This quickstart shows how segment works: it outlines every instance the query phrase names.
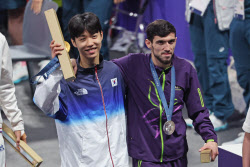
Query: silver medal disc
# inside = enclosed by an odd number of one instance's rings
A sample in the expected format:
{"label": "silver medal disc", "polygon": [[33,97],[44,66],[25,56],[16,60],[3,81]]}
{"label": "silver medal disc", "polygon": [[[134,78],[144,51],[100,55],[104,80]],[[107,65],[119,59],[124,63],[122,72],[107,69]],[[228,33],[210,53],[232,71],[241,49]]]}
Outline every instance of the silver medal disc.
{"label": "silver medal disc", "polygon": [[170,135],[175,131],[175,125],[173,121],[168,121],[166,122],[165,122],[163,126],[163,130],[165,134]]}

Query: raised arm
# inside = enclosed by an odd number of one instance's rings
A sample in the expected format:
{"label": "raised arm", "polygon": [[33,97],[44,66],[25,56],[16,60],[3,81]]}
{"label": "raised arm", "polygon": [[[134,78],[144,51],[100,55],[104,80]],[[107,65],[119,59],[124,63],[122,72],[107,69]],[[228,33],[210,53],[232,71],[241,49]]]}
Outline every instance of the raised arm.
{"label": "raised arm", "polygon": [[[37,86],[34,96],[33,102],[47,115],[55,119],[63,120],[66,119],[67,115],[67,108],[65,104],[66,98],[65,94],[66,88],[61,89],[61,87],[65,84],[60,84],[61,79],[62,80],[63,76],[62,71],[58,69],[57,68],[49,77],[49,78]],[[52,56],[53,59],[56,55],[60,55],[60,51],[64,50],[63,49],[59,44],[55,44],[53,40],[50,45]]]}
{"label": "raised arm", "polygon": [[[61,51],[65,49],[59,44],[55,43],[55,42],[53,39],[50,44],[51,52],[51,54],[52,58],[53,58],[58,55],[61,55]],[[76,76],[77,70],[77,66],[76,59],[72,58],[70,59],[72,64],[72,66],[75,74]]]}

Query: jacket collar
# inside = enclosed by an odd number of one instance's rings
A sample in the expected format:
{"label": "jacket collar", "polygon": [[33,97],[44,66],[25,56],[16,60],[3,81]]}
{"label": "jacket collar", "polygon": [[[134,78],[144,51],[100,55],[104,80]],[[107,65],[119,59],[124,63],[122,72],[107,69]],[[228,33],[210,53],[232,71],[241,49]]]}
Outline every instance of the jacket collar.
{"label": "jacket collar", "polygon": [[103,61],[104,63],[103,58],[103,57],[100,53],[99,60],[99,64],[95,65],[95,66],[88,68],[84,68],[80,66],[80,56],[78,56],[77,61],[77,72],[84,73],[94,73],[95,71],[95,67],[97,67],[97,71],[98,70],[103,68]]}

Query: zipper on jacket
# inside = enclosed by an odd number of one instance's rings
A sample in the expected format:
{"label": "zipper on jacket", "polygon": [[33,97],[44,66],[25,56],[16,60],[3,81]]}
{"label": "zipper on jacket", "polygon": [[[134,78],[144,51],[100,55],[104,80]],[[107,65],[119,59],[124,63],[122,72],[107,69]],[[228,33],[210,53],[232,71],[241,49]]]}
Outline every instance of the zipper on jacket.
{"label": "zipper on jacket", "polygon": [[[160,125],[160,130],[161,142],[162,148],[161,153],[161,157],[160,162],[163,162],[163,158],[164,148],[164,142],[162,128],[162,118],[163,110],[162,103],[160,100],[160,107],[159,105],[160,109],[160,123],[159,127]],[[163,78],[162,87],[163,93],[164,91],[166,77],[165,76],[165,72],[162,73]]]}
{"label": "zipper on jacket", "polygon": [[159,124],[160,128],[160,132],[161,142],[162,147],[161,154],[160,162],[163,162],[163,158],[164,146],[163,136],[162,129],[162,115],[163,111],[162,106],[162,102],[160,102],[160,107],[159,105],[160,109],[160,126]]}
{"label": "zipper on jacket", "polygon": [[108,129],[108,120],[106,110],[105,104],[104,97],[101,84],[98,77],[97,71],[97,67],[95,65],[95,75],[99,85],[101,92],[102,100],[105,114],[106,118],[106,129],[108,141],[108,144],[110,156],[112,162],[112,166],[114,167],[114,163],[112,157],[110,146],[109,138]]}

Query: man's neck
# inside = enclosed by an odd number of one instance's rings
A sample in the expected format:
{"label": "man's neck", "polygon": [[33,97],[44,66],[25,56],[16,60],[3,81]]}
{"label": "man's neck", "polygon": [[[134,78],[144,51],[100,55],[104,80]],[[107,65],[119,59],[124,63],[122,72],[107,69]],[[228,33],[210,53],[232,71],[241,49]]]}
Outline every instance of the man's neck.
{"label": "man's neck", "polygon": [[100,63],[99,58],[99,56],[98,56],[94,58],[90,58],[92,59],[88,58],[85,57],[80,55],[80,66],[84,68],[90,68]]}

